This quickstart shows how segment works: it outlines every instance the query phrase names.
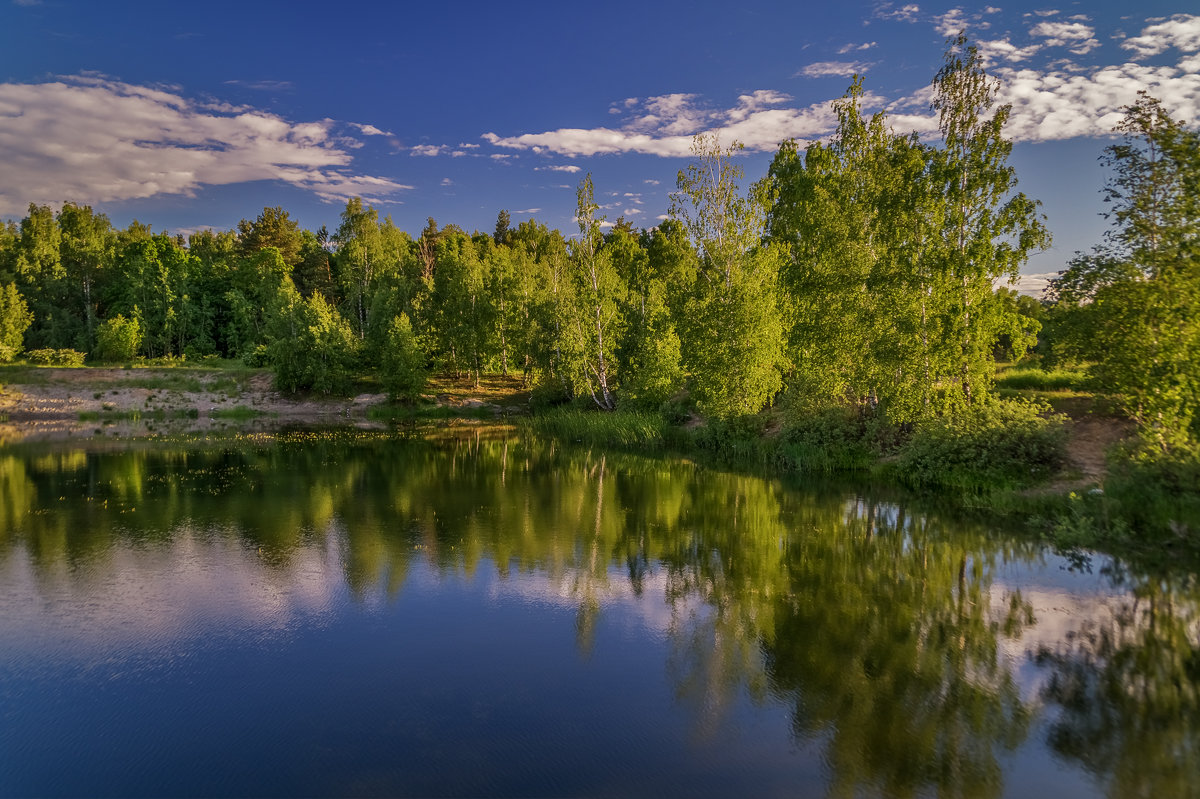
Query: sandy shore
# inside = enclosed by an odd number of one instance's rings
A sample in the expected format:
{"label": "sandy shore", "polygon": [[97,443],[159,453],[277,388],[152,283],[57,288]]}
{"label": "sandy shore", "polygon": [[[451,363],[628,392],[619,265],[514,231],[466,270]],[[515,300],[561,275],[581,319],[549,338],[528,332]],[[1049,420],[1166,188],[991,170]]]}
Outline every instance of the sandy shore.
{"label": "sandy shore", "polygon": [[181,433],[225,429],[262,429],[291,424],[335,424],[375,427],[384,426],[368,419],[368,409],[387,400],[385,394],[363,394],[352,398],[286,397],[273,389],[271,373],[265,371],[236,376],[217,370],[128,369],[116,368],[43,368],[19,371],[0,378],[0,443],[24,440],[67,438],[105,433],[130,435],[140,431]]}

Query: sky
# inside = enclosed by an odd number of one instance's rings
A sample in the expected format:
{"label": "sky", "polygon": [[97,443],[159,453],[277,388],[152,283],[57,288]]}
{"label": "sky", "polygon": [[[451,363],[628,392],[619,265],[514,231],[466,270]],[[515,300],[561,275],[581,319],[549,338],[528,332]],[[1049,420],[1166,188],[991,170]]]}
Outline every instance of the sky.
{"label": "sky", "polygon": [[1099,243],[1106,227],[1101,191],[1107,174],[1099,159],[1124,108],[1146,89],[1185,125],[1200,121],[1200,15],[1190,2],[1007,3],[974,6],[915,2],[712,2],[506,3],[118,2],[83,0],[0,0],[0,219],[20,219],[30,203],[88,203],[122,228],[135,218],[160,230],[230,229],[268,206],[281,206],[304,227],[335,229],[347,197],[360,196],[415,236],[428,220],[491,232],[501,208],[517,223],[531,217],[571,234],[578,183],[590,172],[604,216],[651,228],[667,213],[678,172],[688,164],[692,136],[709,131],[746,145],[740,160],[748,182],[763,177],[781,139],[820,140],[835,127],[830,103],[844,93],[854,73],[863,75],[868,110],[886,109],[892,129],[937,140],[936,120],[929,108],[931,82],[942,62],[947,36],[965,31],[1000,84],[999,101],[1013,104],[1008,132],[1020,190],[1040,201],[1055,243],[1022,268],[1024,288],[1034,291],[1077,252]]}

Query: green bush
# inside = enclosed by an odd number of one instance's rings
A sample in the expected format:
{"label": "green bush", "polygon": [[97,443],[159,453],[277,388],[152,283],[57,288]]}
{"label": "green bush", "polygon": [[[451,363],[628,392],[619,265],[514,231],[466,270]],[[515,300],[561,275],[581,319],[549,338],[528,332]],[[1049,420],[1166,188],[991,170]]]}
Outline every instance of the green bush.
{"label": "green bush", "polygon": [[138,318],[127,319],[121,314],[104,321],[97,329],[96,358],[101,361],[110,362],[128,362],[134,359],[141,344],[143,335]]}
{"label": "green bush", "polygon": [[881,449],[877,427],[852,408],[836,407],[822,410],[791,421],[780,436],[784,454],[792,467],[802,471],[824,472],[865,469],[879,457]]}
{"label": "green bush", "polygon": [[426,356],[419,344],[408,316],[403,313],[393,319],[387,332],[384,348],[380,356],[379,379],[393,401],[400,400],[411,403],[420,395],[427,381]]}
{"label": "green bush", "polygon": [[1178,536],[1200,537],[1200,444],[1189,447],[1179,447],[1166,454],[1152,445],[1132,450],[1122,449],[1112,461],[1109,476],[1105,483],[1106,495],[1117,505],[1118,511],[1134,528],[1149,531],[1174,531]]}
{"label": "green bush", "polygon": [[982,493],[1025,486],[1048,477],[1065,463],[1066,432],[1061,416],[1050,414],[1046,405],[1019,401],[992,400],[975,404],[953,416],[920,424],[907,444],[902,447],[895,465],[899,479],[911,485],[951,487],[974,493]]}
{"label": "green bush", "polygon": [[271,365],[271,358],[267,346],[260,344],[243,354],[241,360],[246,367],[253,368],[263,368]]}
{"label": "green bush", "polygon": [[70,349],[38,349],[30,351],[25,354],[26,359],[29,363],[38,365],[68,367],[83,367],[85,353]]}

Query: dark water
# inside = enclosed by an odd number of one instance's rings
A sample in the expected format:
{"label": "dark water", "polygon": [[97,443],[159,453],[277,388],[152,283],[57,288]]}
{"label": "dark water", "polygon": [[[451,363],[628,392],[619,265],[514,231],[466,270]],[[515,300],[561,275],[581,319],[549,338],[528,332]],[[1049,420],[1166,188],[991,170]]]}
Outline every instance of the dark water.
{"label": "dark water", "polygon": [[1200,791],[1198,587],[1190,575],[1148,577],[1100,557],[1080,571],[1030,540],[850,489],[722,472],[675,458],[639,457],[470,433],[433,441],[350,434],[267,435],[219,444],[29,447],[0,451],[0,795],[688,795],[1187,796]]}

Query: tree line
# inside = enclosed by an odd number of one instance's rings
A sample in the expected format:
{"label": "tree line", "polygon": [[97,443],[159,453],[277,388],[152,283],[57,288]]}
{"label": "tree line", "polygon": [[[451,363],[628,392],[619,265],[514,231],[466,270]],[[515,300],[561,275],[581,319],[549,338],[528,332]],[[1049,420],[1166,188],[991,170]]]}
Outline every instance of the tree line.
{"label": "tree line", "polygon": [[[693,163],[679,174],[668,220],[639,231],[622,218],[606,224],[589,175],[577,187],[577,232],[569,238],[532,219],[513,226],[505,211],[490,234],[430,223],[414,238],[357,198],[347,202],[334,232],[302,230],[283,208],[269,208],[232,230],[171,237],[135,222],[121,231],[90,207],[67,202],[57,213],[40,205],[0,230],[0,357],[26,350],[77,350],[101,359],[222,356],[273,367],[283,390],[343,391],[354,376],[373,371],[395,397],[415,397],[431,369],[462,375],[515,374],[546,399],[582,399],[606,411],[621,405],[656,407],[685,390],[707,416],[726,419],[758,412],[785,389],[799,405],[870,407],[898,425],[957,411],[988,399],[998,345],[1018,357],[1038,340],[1039,316],[999,284],[1015,279],[1025,259],[1051,241],[1037,202],[1018,192],[1004,128],[1011,108],[995,103],[998,84],[985,73],[978,52],[962,36],[952,39],[932,86],[941,137],[933,143],[892,131],[886,113],[865,114],[860,78],[836,104],[837,129],[826,142],[783,142],[763,179],[742,190],[736,142],[724,147],[713,135],[695,138]],[[1055,284],[1045,315],[1055,357],[1088,360],[1106,386],[1126,397],[1134,415],[1165,430],[1164,441],[1194,438],[1200,393],[1197,360],[1196,180],[1196,138],[1148,97],[1127,112],[1124,143],[1108,148],[1114,230],[1105,248],[1078,258]]]}

